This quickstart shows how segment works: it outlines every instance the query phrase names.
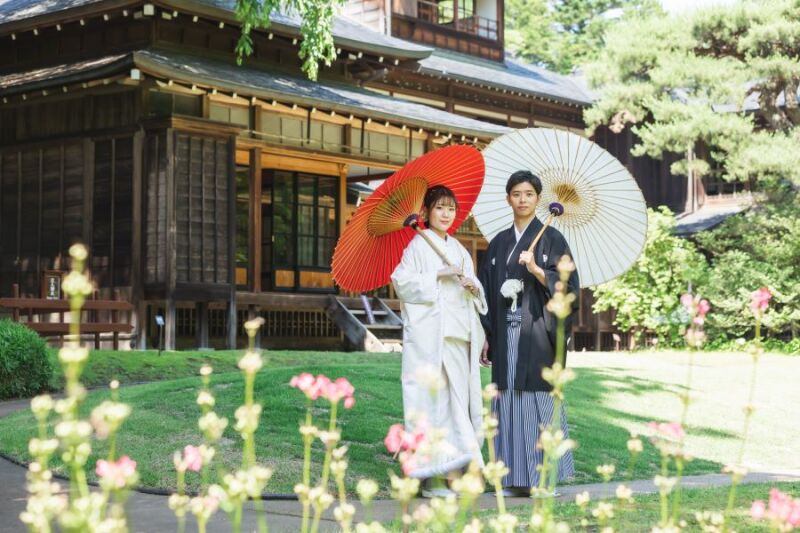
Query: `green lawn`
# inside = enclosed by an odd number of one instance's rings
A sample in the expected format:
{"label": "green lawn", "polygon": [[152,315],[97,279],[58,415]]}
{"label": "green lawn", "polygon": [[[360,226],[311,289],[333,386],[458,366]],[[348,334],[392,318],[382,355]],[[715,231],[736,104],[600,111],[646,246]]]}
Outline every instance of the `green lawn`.
{"label": "green lawn", "polygon": [[[242,351],[175,351],[158,353],[156,350],[132,351],[93,350],[82,377],[83,384],[89,388],[107,386],[111,380],[116,379],[123,385],[137,383],[168,380],[198,375],[200,367],[206,364],[211,365],[216,373],[237,372],[237,361],[242,356]],[[396,355],[388,354],[294,351],[265,351],[273,365],[284,366],[301,366],[322,360],[328,363],[345,363],[371,361],[385,361],[397,359]],[[62,390],[64,384],[56,349],[51,349],[48,354],[56,371],[51,384],[51,390]]]}
{"label": "green lawn", "polygon": [[[343,438],[350,446],[350,489],[360,477],[373,477],[386,487],[388,470],[397,466],[386,452],[382,442],[389,425],[401,421],[402,412],[399,357],[394,355],[294,352],[268,352],[268,365],[259,374],[256,384],[256,397],[264,406],[262,424],[256,436],[260,460],[274,467],[276,474],[267,489],[273,492],[291,492],[302,463],[302,449],[297,427],[304,413],[304,398],[287,384],[291,376],[302,371],[348,377],[356,388],[357,407],[342,414]],[[625,402],[614,402],[608,392],[622,389],[638,398],[637,409],[674,388],[658,381],[617,375],[601,368],[577,368],[578,379],[568,389],[569,419],[573,437],[581,444],[575,454],[577,473],[574,483],[599,481],[595,469],[598,464],[614,462],[621,471],[627,463],[628,423],[643,427],[651,418],[632,413],[633,406]],[[196,426],[197,410],[195,399],[199,378],[191,377],[128,387],[121,390],[121,399],[134,406],[134,413],[122,428],[118,448],[139,462],[142,486],[172,488],[176,482],[171,459],[173,451],[202,441]],[[92,355],[90,383],[102,383],[113,377],[127,381],[167,378],[194,373],[203,362],[209,362],[218,369],[235,369],[236,353],[214,352],[172,354],[99,352]],[[0,420],[0,450],[20,459],[27,460],[27,442],[35,428],[33,417],[24,411]],[[238,371],[215,375],[212,383],[217,402],[217,412],[233,420],[233,413],[242,400],[242,382]],[[218,448],[219,456],[230,469],[239,461],[241,444],[238,435],[229,428]],[[652,477],[658,468],[659,457],[648,445],[635,473],[636,478]],[[699,458],[689,464],[687,474],[719,472],[720,463]],[[697,425],[691,431],[721,440],[734,440],[736,435]],[[86,403],[87,410],[109,396],[106,389],[90,393]],[[105,454],[104,442],[97,443],[92,462]],[[324,421],[327,411],[321,407],[316,411],[318,423]],[[188,482],[197,483],[191,475]]]}
{"label": "green lawn", "polygon": [[[764,521],[758,522],[750,518],[750,508],[754,500],[768,501],[770,488],[775,487],[795,497],[800,496],[800,483],[795,482],[765,484],[747,484],[737,487],[735,506],[731,516],[730,528],[739,532],[769,532],[769,523]],[[660,501],[658,495],[642,495],[635,498],[635,504],[622,507],[615,503],[615,517],[611,525],[617,531],[629,533],[649,532],[660,520]],[[727,504],[729,487],[707,489],[691,489],[683,491],[680,519],[686,521],[689,531],[700,531],[700,526],[695,517],[695,513],[704,511],[723,512]],[[573,531],[584,531],[580,524],[582,518],[589,518],[589,531],[598,531],[596,520],[582,510],[573,502],[556,504],[556,515],[560,521],[566,521]],[[530,519],[531,506],[520,506],[509,509],[524,523]],[[485,518],[497,513],[487,512],[480,515]],[[590,502],[589,511],[595,506],[597,502]]]}

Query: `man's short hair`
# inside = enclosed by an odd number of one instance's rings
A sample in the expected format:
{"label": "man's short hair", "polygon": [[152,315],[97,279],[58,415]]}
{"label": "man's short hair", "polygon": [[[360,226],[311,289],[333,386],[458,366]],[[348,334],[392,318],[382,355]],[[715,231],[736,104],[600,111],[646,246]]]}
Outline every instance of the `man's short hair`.
{"label": "man's short hair", "polygon": [[542,184],[540,178],[528,170],[520,170],[513,173],[509,178],[506,185],[506,191],[507,195],[510,195],[512,189],[521,183],[527,182],[532,185],[537,195],[541,194],[542,188]]}

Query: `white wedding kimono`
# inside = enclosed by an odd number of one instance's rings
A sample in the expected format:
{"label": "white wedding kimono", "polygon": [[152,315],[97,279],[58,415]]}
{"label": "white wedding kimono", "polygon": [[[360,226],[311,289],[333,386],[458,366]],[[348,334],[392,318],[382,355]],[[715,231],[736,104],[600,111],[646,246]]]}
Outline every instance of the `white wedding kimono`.
{"label": "white wedding kimono", "polygon": [[[482,423],[482,400],[479,357],[486,338],[478,315],[487,311],[484,293],[475,275],[471,255],[454,237],[443,239],[427,228],[426,233],[448,257],[452,264],[462,268],[465,277],[472,279],[481,292],[475,297],[460,285],[455,275],[437,279],[437,272],[445,266],[442,260],[421,236],[416,235],[405,250],[400,263],[391,276],[396,292],[402,303],[403,320],[402,387],[405,423],[408,430],[413,430],[422,417],[429,428],[445,429],[447,446],[441,451],[429,456],[417,454],[416,467],[410,476],[424,478],[440,475],[467,465],[473,459],[483,465],[480,448],[483,442]],[[439,391],[431,391],[430,377],[438,378],[444,385]],[[434,376],[421,376],[427,367]]]}

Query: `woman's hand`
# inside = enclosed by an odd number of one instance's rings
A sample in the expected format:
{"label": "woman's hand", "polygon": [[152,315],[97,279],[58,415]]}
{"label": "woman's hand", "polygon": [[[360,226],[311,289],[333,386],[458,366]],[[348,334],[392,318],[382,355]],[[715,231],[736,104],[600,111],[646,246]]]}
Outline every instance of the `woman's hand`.
{"label": "woman's hand", "polygon": [[480,291],[478,287],[473,279],[467,277],[463,277],[460,282],[461,286],[467,290],[473,295],[478,295]]}
{"label": "woman's hand", "polygon": [[444,267],[437,272],[437,279],[441,279],[443,278],[452,276],[459,277],[463,276],[463,272],[462,272],[461,268],[457,267],[453,265],[449,265]]}

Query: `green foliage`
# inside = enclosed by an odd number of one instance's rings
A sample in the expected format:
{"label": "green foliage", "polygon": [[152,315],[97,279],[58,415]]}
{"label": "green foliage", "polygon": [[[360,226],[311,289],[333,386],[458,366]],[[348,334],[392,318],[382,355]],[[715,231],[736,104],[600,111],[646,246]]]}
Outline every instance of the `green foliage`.
{"label": "green foliage", "polygon": [[31,330],[22,325],[9,320],[0,320],[0,399],[24,397],[29,397],[46,389],[54,371],[48,356],[44,340]]}
{"label": "green foliage", "polygon": [[619,18],[635,14],[660,12],[659,3],[652,0],[510,0],[505,3],[506,12],[515,14],[506,18],[506,44],[515,54],[527,60],[559,72],[568,73],[577,67],[595,59],[603,45],[604,34]]}
{"label": "green foliage", "polygon": [[714,230],[698,234],[697,239],[700,245],[711,257],[711,267],[707,285],[701,289],[713,307],[706,325],[710,333],[731,336],[744,336],[752,329],[752,314],[749,308],[750,292],[765,285],[775,295],[762,321],[768,336],[797,337],[800,332],[800,206],[800,195],[786,186],[774,190],[757,206],[739,215],[731,217]]}
{"label": "green foliage", "polygon": [[654,331],[664,340],[675,341],[687,319],[687,315],[679,303],[680,296],[690,287],[704,286],[708,275],[706,260],[692,242],[673,235],[675,220],[668,208],[662,207],[657,211],[648,209],[648,227],[645,248],[637,261],[626,273],[612,281],[594,288],[594,312],[601,312],[612,308],[616,309],[615,325],[624,330],[632,330],[639,335],[644,330]]}
{"label": "green foliage", "polygon": [[[800,152],[796,149],[800,136],[796,126],[800,120],[796,99],[792,98],[783,106],[784,94],[796,95],[800,81],[800,66],[796,59],[800,54],[800,4],[786,0],[767,0],[759,2],[748,1],[701,10],[680,16],[652,15],[645,17],[630,17],[607,33],[605,47],[597,60],[587,71],[590,83],[600,94],[600,100],[584,114],[590,129],[604,124],[619,132],[629,124],[640,140],[633,152],[659,158],[666,152],[685,154],[688,148],[700,143],[708,148],[708,153],[694,167],[701,175],[716,165],[723,168],[723,177],[730,180],[763,179],[773,182],[781,177],[800,183]],[[686,174],[688,162],[684,159],[676,162],[672,169],[675,174]]]}
{"label": "green foliage", "polygon": [[317,80],[320,62],[329,67],[336,57],[336,49],[333,37],[333,22],[336,8],[344,3],[344,0],[237,0],[235,12],[241,24],[241,35],[236,47],[237,59],[240,65],[244,57],[253,54],[253,42],[250,34],[253,29],[270,27],[270,14],[276,11],[297,13],[301,20],[300,32],[302,38],[298,55],[303,61],[302,71],[312,80]]}

